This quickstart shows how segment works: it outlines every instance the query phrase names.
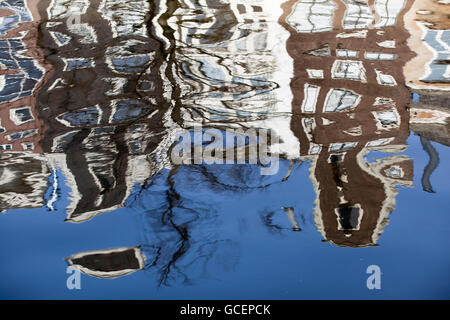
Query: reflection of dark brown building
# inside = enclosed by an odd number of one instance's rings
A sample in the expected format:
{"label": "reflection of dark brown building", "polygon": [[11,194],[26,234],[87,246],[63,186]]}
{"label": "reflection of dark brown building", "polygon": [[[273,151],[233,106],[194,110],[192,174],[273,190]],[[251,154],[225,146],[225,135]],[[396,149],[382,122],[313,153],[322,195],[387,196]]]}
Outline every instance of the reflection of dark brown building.
{"label": "reflection of dark brown building", "polygon": [[[91,218],[98,214],[121,207],[133,188],[136,172],[145,181],[149,162],[146,157],[158,147],[164,133],[163,120],[168,104],[163,92],[164,81],[163,76],[165,62],[162,57],[163,49],[160,41],[155,40],[147,26],[147,22],[151,19],[148,1],[143,1],[139,4],[123,2],[72,2],[56,3],[48,0],[38,2],[43,21],[39,46],[46,48],[46,58],[55,68],[39,96],[40,114],[48,126],[43,142],[43,152],[61,154],[58,164],[63,170],[72,191],[72,202],[68,208],[68,221],[81,222]],[[140,5],[139,10],[133,13],[133,20],[128,16],[135,5]],[[73,17],[79,13],[80,19]]]}
{"label": "reflection of dark brown building", "polygon": [[69,265],[88,275],[100,278],[115,278],[127,275],[137,271],[143,269],[145,262],[145,257],[137,246],[130,248],[117,248],[105,250],[84,252],[82,253],[76,254],[66,259]]}
{"label": "reflection of dark brown building", "polygon": [[375,245],[389,214],[395,204],[395,184],[409,185],[412,178],[412,163],[405,157],[390,157],[381,162],[370,163],[363,158],[372,150],[381,150],[385,152],[400,152],[407,140],[409,115],[406,108],[410,100],[409,90],[403,85],[404,81],[402,70],[404,63],[413,56],[406,44],[408,33],[401,27],[403,14],[408,10],[412,1],[387,1],[384,9],[377,5],[378,1],[357,1],[351,0],[331,1],[309,1],[300,0],[287,2],[284,6],[283,24],[292,34],[287,44],[288,51],[294,59],[294,78],[290,86],[294,94],[293,105],[294,118],[291,128],[299,138],[302,156],[313,158],[311,175],[317,194],[315,218],[317,226],[326,240],[338,245],[355,247]]}

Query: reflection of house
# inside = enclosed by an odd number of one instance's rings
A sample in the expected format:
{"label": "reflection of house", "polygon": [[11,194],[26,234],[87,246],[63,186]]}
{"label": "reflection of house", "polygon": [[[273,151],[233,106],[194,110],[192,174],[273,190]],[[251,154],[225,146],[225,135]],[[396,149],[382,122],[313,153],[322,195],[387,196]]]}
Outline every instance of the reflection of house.
{"label": "reflection of house", "polygon": [[54,52],[46,58],[53,64],[54,70],[38,97],[40,105],[47,106],[39,111],[49,128],[43,140],[43,149],[45,153],[59,154],[57,164],[61,167],[71,189],[72,202],[67,209],[67,221],[82,222],[98,214],[122,207],[136,182],[142,182],[150,176],[151,167],[158,160],[150,157],[159,148],[164,132],[163,119],[169,106],[162,89],[166,85],[164,73],[164,61],[161,55],[161,43],[148,35],[147,24],[147,12],[142,8],[148,8],[148,1],[127,2],[112,0],[104,0],[99,4],[83,0],[73,1],[52,0],[42,13],[44,22],[39,44]]}
{"label": "reflection of house", "polygon": [[311,174],[317,193],[315,214],[316,224],[326,240],[338,245],[357,247],[375,245],[390,212],[395,206],[395,185],[410,185],[412,178],[412,165],[406,157],[389,157],[381,162],[370,163],[363,157],[373,150],[388,152],[398,152],[403,150],[408,134],[408,113],[406,109],[410,96],[408,89],[402,85],[404,81],[402,70],[403,64],[413,56],[405,44],[408,35],[401,27],[403,15],[411,5],[411,1],[394,1],[378,0],[373,2],[348,0],[336,1],[320,1],[298,0],[284,4],[285,15],[282,23],[292,33],[287,45],[289,54],[294,58],[294,78],[290,86],[294,92],[293,107],[294,117],[291,128],[299,138],[302,156],[313,159]]}
{"label": "reflection of house", "polygon": [[73,255],[66,259],[69,265],[88,275],[100,278],[115,278],[128,275],[144,268],[146,258],[138,247],[134,247],[130,248],[117,248],[104,250],[84,252]]}
{"label": "reflection of house", "polygon": [[292,69],[292,60],[286,52],[285,42],[289,34],[276,22],[282,13],[279,2],[268,0],[236,0],[225,2],[199,0],[201,1],[186,0],[182,1],[169,20],[169,26],[174,30],[175,50],[174,58],[177,72],[176,84],[180,89],[177,98],[177,123],[185,128],[192,128],[195,124],[222,129],[231,128],[258,128],[271,129],[280,139],[280,153],[289,158],[299,158],[298,141],[289,129],[292,94],[289,87]]}
{"label": "reflection of house", "polygon": [[40,142],[45,128],[38,116],[36,100],[36,93],[48,67],[43,64],[42,51],[38,49],[36,43],[39,14],[37,12],[37,2],[22,0],[18,1],[6,0],[0,3],[0,151],[25,151],[42,152]]}

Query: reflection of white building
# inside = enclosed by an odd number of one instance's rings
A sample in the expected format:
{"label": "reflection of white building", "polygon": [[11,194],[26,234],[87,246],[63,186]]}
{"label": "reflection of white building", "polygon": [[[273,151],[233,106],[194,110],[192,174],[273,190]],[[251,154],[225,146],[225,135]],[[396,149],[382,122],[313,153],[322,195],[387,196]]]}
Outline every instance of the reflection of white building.
{"label": "reflection of white building", "polygon": [[290,81],[292,77],[292,60],[286,51],[285,41],[289,35],[277,22],[282,13],[279,2],[267,0],[250,1],[244,0],[235,0],[215,6],[209,5],[207,1],[186,1],[180,1],[180,6],[169,20],[170,27],[175,31],[177,76],[179,80],[177,84],[181,87],[182,126],[191,127],[196,124],[224,128],[247,127],[273,129],[282,141],[280,151],[291,158],[299,157],[298,141],[290,130],[292,94],[290,90]]}

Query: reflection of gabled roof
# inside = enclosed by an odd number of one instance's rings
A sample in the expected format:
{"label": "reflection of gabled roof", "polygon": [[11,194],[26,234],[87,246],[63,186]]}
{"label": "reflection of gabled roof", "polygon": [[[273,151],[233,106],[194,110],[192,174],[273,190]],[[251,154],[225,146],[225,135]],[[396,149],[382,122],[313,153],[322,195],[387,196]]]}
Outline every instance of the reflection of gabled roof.
{"label": "reflection of gabled roof", "polygon": [[88,275],[100,278],[115,278],[127,275],[139,270],[143,269],[146,257],[144,255],[138,247],[133,247],[129,248],[116,248],[103,250],[82,252],[71,256],[66,259],[71,266]]}

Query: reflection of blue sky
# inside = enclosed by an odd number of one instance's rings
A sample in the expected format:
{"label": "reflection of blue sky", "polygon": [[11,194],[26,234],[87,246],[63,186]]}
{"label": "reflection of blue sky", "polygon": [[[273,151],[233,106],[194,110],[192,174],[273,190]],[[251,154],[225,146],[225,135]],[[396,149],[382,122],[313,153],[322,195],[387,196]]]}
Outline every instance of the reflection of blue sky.
{"label": "reflection of blue sky", "polygon": [[[312,208],[315,197],[306,166],[297,167],[287,182],[273,185],[269,191],[258,189],[230,199],[214,196],[213,192],[205,196],[205,203],[213,203],[217,216],[208,224],[192,229],[192,238],[202,239],[204,230],[213,238],[231,239],[236,246],[227,247],[230,254],[233,247],[238,253],[237,263],[229,262],[225,254],[209,262],[208,277],[197,276],[189,285],[176,283],[169,287],[158,287],[155,272],[143,271],[115,280],[97,279],[82,275],[82,291],[70,291],[66,289],[65,257],[83,251],[141,244],[147,240],[141,224],[146,221],[137,205],[99,216],[91,221],[77,225],[63,222],[65,216],[63,211],[50,212],[43,209],[33,210],[11,210],[8,214],[0,216],[0,240],[2,244],[0,251],[0,298],[147,298],[151,299],[204,298],[243,299],[364,298],[450,298],[450,258],[448,254],[450,223],[450,212],[448,179],[450,167],[441,165],[431,178],[436,194],[423,193],[421,186],[421,174],[428,161],[417,136],[411,135],[407,154],[413,158],[415,167],[414,188],[402,189],[397,197],[397,207],[379,241],[380,247],[357,249],[336,247],[323,242],[312,221]],[[262,222],[258,211],[262,208],[274,208],[282,204],[293,207],[297,215],[303,210],[306,218],[301,224],[302,232],[291,232],[287,229],[278,234],[269,232]],[[372,264],[380,265],[382,272],[382,290],[377,293],[366,288],[366,267]],[[450,153],[448,148],[434,143],[443,164],[450,162]],[[194,257],[195,249],[185,256],[186,261]],[[68,203],[65,199],[55,206],[60,209]],[[287,223],[281,211],[277,222]],[[185,189],[185,196],[196,191]],[[283,171],[286,164],[280,163]],[[65,196],[68,190],[61,190]]]}

